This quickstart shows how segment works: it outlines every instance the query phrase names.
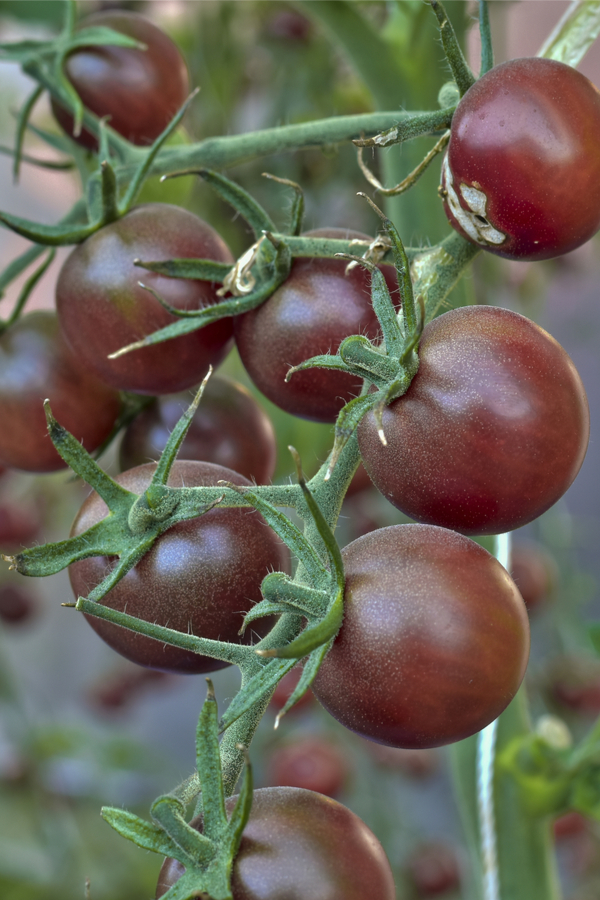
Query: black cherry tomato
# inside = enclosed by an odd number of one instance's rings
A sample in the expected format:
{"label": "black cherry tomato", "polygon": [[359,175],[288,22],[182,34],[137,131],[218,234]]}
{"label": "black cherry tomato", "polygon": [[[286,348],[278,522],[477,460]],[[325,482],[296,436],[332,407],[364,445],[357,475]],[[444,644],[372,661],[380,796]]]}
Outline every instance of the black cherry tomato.
{"label": "black cherry tomato", "polygon": [[[187,97],[190,91],[187,67],[176,44],[149,20],[136,13],[114,10],[96,13],[82,20],[79,27],[103,26],[115,30],[144,44],[147,49],[110,45],[93,45],[77,49],[68,56],[64,64],[65,73],[87,108],[99,117],[109,116],[109,126],[135,145],[149,145],[161,134]],[[96,150],[97,142],[94,136],[84,128],[76,138],[73,134],[74,117],[57,102],[52,100],[52,109],[55,117],[63,129],[80,144],[89,149]]]}
{"label": "black cherry tomato", "polygon": [[529,655],[529,621],[517,587],[501,564],[479,545],[458,533],[433,526],[399,525],[380,529],[356,540],[342,551],[346,577],[344,622],[313,683],[313,693],[329,713],[350,730],[380,743],[403,748],[435,747],[461,740],[479,731],[497,717],[513,698],[523,678]]}
{"label": "black cherry tomato", "polygon": [[[364,900],[371,897],[378,900],[395,900],[396,894],[392,873],[383,849],[375,836],[359,817],[333,799],[311,791],[287,787],[272,787],[254,791],[252,809],[232,868],[232,900]],[[160,871],[155,898],[159,900],[184,873],[182,863],[167,857]],[[226,800],[226,809],[232,810],[236,797]],[[192,820],[192,825],[201,831],[201,820]]]}
{"label": "black cherry tomato", "polygon": [[[242,640],[238,634],[246,610],[261,599],[260,582],[271,570],[287,570],[288,552],[256,512],[245,509],[224,508],[212,510],[199,518],[176,524],[157,539],[149,552],[103,599],[103,604],[149,621],[203,637],[236,643],[251,643],[257,633],[264,636],[273,624],[272,618],[261,619],[247,630]],[[173,647],[95,617],[88,616],[89,624],[114,650],[139,665],[186,674],[209,672],[225,667],[227,663]],[[189,487],[212,486],[223,480],[244,485],[251,483],[236,472],[214,464],[186,460],[174,462],[168,484]],[[116,560],[103,557],[90,557],[69,566],[71,585],[76,596],[85,596],[107,575]],[[73,524],[71,535],[80,534],[105,517],[108,508],[95,492],[86,499]],[[116,480],[128,490],[141,494],[148,485],[156,464],[147,464],[121,474]]]}
{"label": "black cherry tomato", "polygon": [[222,319],[192,333],[157,345],[140,349],[113,360],[107,359],[108,355],[177,320],[150,293],[138,285],[140,281],[152,288],[171,305],[185,309],[199,309],[217,302],[216,286],[206,281],[168,278],[134,266],[134,258],[156,261],[174,258],[205,258],[225,262],[233,262],[229,249],[213,228],[188,211],[172,205],[152,203],[135,208],[120,219],[96,232],[73,250],[65,262],[58,278],[56,293],[57,312],[62,330],[70,346],[103,381],[120,389],[149,394],[173,393],[199,383],[211,365],[218,365],[231,347],[232,327],[231,318]]}
{"label": "black cherry tomato", "polygon": [[530,522],[554,504],[573,482],[583,462],[589,439],[589,411],[585,389],[569,355],[548,333],[522,315],[500,308],[479,306],[458,308],[439,317],[425,326],[420,346],[420,366],[406,394],[384,409],[383,426],[387,447],[380,440],[374,415],[370,413],[359,423],[358,438],[364,465],[377,488],[392,504],[417,521],[446,527],[468,534],[504,533]]}
{"label": "black cherry tomato", "polygon": [[600,226],[600,92],[584,75],[565,63],[543,58],[512,59],[490,70],[464,94],[453,117],[450,142],[442,169],[442,192],[446,212],[453,227],[469,240],[498,255],[512,259],[535,260],[551,258],[573,250],[591,238]]}

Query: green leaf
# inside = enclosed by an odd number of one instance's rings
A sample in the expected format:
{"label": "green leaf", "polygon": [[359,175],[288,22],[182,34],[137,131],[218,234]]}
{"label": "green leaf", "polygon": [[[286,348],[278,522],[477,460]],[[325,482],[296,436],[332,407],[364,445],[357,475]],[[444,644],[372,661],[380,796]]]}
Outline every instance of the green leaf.
{"label": "green leaf", "polygon": [[[243,217],[253,230],[257,239],[266,231],[272,232],[276,231],[275,225],[270,217],[258,202],[248,193],[237,184],[224,176],[212,170],[202,168],[195,171],[201,177],[227,202]],[[193,170],[177,174],[194,174]]]}
{"label": "green leaf", "polygon": [[161,827],[150,823],[127,811],[104,806],[101,810],[101,815],[107,823],[123,837],[144,849],[166,856],[172,856],[178,853],[179,849],[177,845],[164,831]]}
{"label": "green leaf", "polygon": [[318,671],[323,660],[329,651],[333,643],[333,639],[327,643],[319,647],[312,652],[304,664],[302,674],[296,686],[284,705],[277,715],[275,723],[275,728],[277,728],[281,719],[301,698],[312,683]]}
{"label": "green leaf", "polygon": [[[152,272],[169,277],[209,281],[221,283],[231,270],[232,264],[202,259],[175,259],[163,261],[142,261],[136,258],[134,265]],[[197,311],[179,310],[180,315],[197,315]]]}

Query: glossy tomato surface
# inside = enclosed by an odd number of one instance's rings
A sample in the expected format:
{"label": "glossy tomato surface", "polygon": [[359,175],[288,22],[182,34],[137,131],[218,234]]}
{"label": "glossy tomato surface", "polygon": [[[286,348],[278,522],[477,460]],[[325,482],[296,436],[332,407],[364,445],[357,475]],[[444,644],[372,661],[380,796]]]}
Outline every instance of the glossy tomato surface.
{"label": "glossy tomato surface", "polygon": [[540,58],[513,59],[490,70],[470,88],[459,103],[452,121],[450,142],[442,170],[442,189],[445,194],[445,210],[452,225],[466,238],[499,255],[513,259],[537,260],[551,258],[571,251],[588,240],[600,227],[600,92],[585,76],[562,62]]}
{"label": "glossy tomato surface", "polygon": [[107,359],[108,355],[177,320],[150,293],[138,285],[139,281],[154,289],[163,299],[177,308],[200,309],[217,302],[216,286],[210,282],[169,278],[134,266],[133,260],[155,261],[177,258],[205,258],[225,262],[233,262],[230,251],[215,230],[190,212],[167,204],[148,204],[133,209],[122,218],[96,232],[73,250],[63,265],[57,284],[56,299],[60,325],[70,346],[103,381],[120,389],[149,394],[173,393],[198,383],[206,373],[210,364],[217,366],[231,347],[232,319],[225,318],[192,333],[154,346],[140,349],[114,360]]}
{"label": "glossy tomato surface", "polygon": [[[180,459],[202,460],[225,466],[258,483],[268,483],[271,479],[276,465],[276,438],[270,419],[248,391],[241,385],[227,378],[212,376],[207,383],[190,427],[178,453]],[[141,412],[126,429],[120,449],[120,466],[125,470],[159,458],[173,429],[194,398],[190,391],[158,398]]]}
{"label": "glossy tomato surface", "polygon": [[503,711],[517,691],[525,672],[529,651],[529,626],[527,613],[517,587],[501,564],[479,545],[462,535],[433,526],[399,524],[365,535],[342,550],[346,578],[344,622],[312,685],[316,698],[344,726],[379,743],[406,748],[434,747],[461,740],[481,730]]}
{"label": "glossy tomato surface", "polygon": [[[288,570],[288,551],[256,512],[245,509],[215,509],[196,519],[177,524],[160,536],[146,555],[103,599],[103,604],[148,621],[206,638],[238,643],[242,640],[238,634],[245,612],[261,598],[260,586],[265,575],[274,570]],[[228,664],[156,641],[95,617],[87,617],[93,628],[114,650],[134,662],[152,668],[189,674],[214,671]],[[222,480],[244,485],[250,482],[237,473],[217,465],[194,461],[175,461],[168,482],[173,486],[213,486]],[[90,557],[69,566],[71,585],[76,596],[86,596],[105,577],[116,562],[114,558]],[[79,535],[107,515],[107,507],[95,492],[83,504],[73,524],[71,535]],[[116,480],[131,492],[142,493],[149,483],[156,464],[147,464],[121,474]],[[262,619],[246,632],[243,642],[251,643],[257,633],[264,635],[273,625],[273,619]]]}
{"label": "glossy tomato surface", "polygon": [[[96,13],[82,20],[79,27],[108,27],[146,45],[146,50],[114,45],[94,45],[77,49],[68,56],[64,65],[65,74],[79,95],[85,107],[100,117],[109,116],[109,126],[135,145],[149,145],[159,136],[182,105],[190,92],[187,67],[176,44],[149,20],[135,13],[115,10]],[[66,132],[86,148],[94,150],[98,147],[95,137],[85,129],[75,138],[73,134],[74,117],[54,100],[51,106],[56,119]]]}
{"label": "glossy tomato surface", "polygon": [[[291,414],[307,419],[324,422],[333,422],[344,404],[360,393],[362,381],[346,373],[317,368],[295,373],[286,384],[285,377],[290,368],[313,356],[336,352],[343,339],[352,334],[363,334],[374,340],[379,333],[379,324],[370,301],[370,277],[363,267],[357,266],[345,275],[347,261],[321,258],[296,258],[293,263],[289,277],[264,304],[235,319],[235,339],[241,359],[254,384],[275,404]],[[371,240],[370,236],[344,229],[329,228],[306,232],[310,236],[326,238]],[[397,281],[394,267],[382,267],[393,297],[397,302]]]}
{"label": "glossy tomato surface", "polygon": [[[232,880],[233,900],[374,900],[395,900],[394,880],[384,851],[376,837],[358,816],[331,798],[306,790],[285,787],[259,789],[254,792],[252,808],[233,867]],[[166,859],[160,873],[155,897],[159,900],[184,872],[184,866],[174,859]],[[236,797],[226,801],[228,811],[232,810]],[[190,823],[201,831],[201,820]]]}
{"label": "glossy tomato surface", "polygon": [[49,398],[54,417],[91,452],[100,446],[110,433],[120,410],[120,400],[117,392],[107,386],[91,373],[84,356],[73,354],[63,339],[55,313],[39,311],[24,315],[0,336],[0,417],[3,425],[0,431],[0,462],[4,465],[32,472],[50,472],[67,466],[54,448],[49,436],[43,405],[44,399]]}
{"label": "glossy tomato surface", "polygon": [[585,456],[589,438],[589,411],[585,389],[570,357],[552,337],[531,321],[506,309],[480,306],[456,309],[437,318],[424,328],[420,349],[420,367],[407,392],[384,411],[383,428],[388,444],[382,446],[373,414],[368,414],[359,425],[358,436],[363,463],[374,483],[389,501],[416,521],[448,527],[466,534],[504,533],[530,522],[554,504],[574,481]]}

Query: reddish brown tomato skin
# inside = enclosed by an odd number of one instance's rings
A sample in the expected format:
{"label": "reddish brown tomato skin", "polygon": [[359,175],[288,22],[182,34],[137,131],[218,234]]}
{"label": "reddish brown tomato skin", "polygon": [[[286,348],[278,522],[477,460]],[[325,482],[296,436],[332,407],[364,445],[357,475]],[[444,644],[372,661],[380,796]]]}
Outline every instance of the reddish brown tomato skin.
{"label": "reddish brown tomato skin", "polygon": [[476,543],[456,533],[432,526],[402,525],[384,528],[358,539],[342,550],[346,577],[344,622],[313,683],[313,692],[322,705],[344,726],[376,742],[402,748],[428,748],[455,742],[478,732],[501,713],[516,693],[524,674],[529,654],[529,624],[524,604],[512,579],[495,558]]}
{"label": "reddish brown tomato skin", "polygon": [[[254,792],[252,808],[233,867],[232,878],[232,900],[364,900],[370,896],[379,900],[396,900],[394,882],[388,861],[378,840],[358,816],[334,800],[313,792],[294,788],[261,788]],[[160,871],[155,898],[159,900],[184,872],[182,864],[168,857]],[[231,812],[236,798],[226,800],[227,811]],[[193,820],[191,824],[201,831],[201,820]]]}
{"label": "reddish brown tomato skin", "polygon": [[[261,599],[260,586],[263,578],[272,570],[288,571],[288,551],[255,511],[229,508],[213,510],[197,519],[177,524],[158,538],[149,552],[103,599],[103,604],[148,621],[202,637],[237,643],[251,643],[256,632],[263,635],[273,626],[273,619],[262,619],[241,638],[238,634],[246,611]],[[137,664],[165,671],[193,674],[213,671],[225,667],[226,663],[167,645],[90,615],[88,622],[114,650]],[[169,479],[170,486],[214,486],[221,480],[247,485],[249,480],[224,467],[196,461],[175,461]],[[75,596],[86,596],[106,576],[116,561],[105,557],[91,557],[72,564],[68,570]],[[71,535],[79,535],[107,515],[107,507],[95,492],[83,504],[74,522]],[[147,464],[121,474],[116,480],[127,489],[140,494],[148,485],[156,464]]]}
{"label": "reddish brown tomato skin", "polygon": [[286,786],[307,789],[331,797],[337,797],[342,790],[350,772],[350,767],[346,757],[339,746],[322,737],[314,736],[298,740],[275,749],[268,762],[268,783],[274,786]]}
{"label": "reddish brown tomato skin", "polygon": [[74,355],[63,340],[55,313],[40,311],[24,315],[0,337],[0,416],[3,426],[0,432],[0,462],[4,465],[32,472],[49,472],[64,468],[65,464],[56,451],[49,437],[43,405],[44,399],[49,398],[54,417],[92,453],[110,434],[120,409],[120,396],[91,373],[84,358]]}
{"label": "reddish brown tomato skin", "polygon": [[[358,266],[345,276],[346,261],[320,258],[296,258],[293,263],[289,277],[266,302],[256,309],[236,318],[234,326],[236,344],[243,363],[254,384],[274,403],[282,409],[301,418],[323,422],[333,422],[344,404],[360,393],[362,382],[350,374],[317,368],[295,373],[286,384],[285,377],[290,368],[313,356],[336,352],[342,340],[352,334],[364,334],[373,340],[379,333],[379,324],[370,301],[370,277],[363,267]],[[327,238],[372,240],[368,235],[344,229],[329,228],[307,232],[307,236]],[[388,285],[397,301],[397,280],[392,266],[382,266]]]}
{"label": "reddish brown tomato skin", "polygon": [[[276,465],[276,438],[270,419],[246,389],[230,379],[212,376],[205,387],[200,404],[178,454],[179,458],[212,462],[232,469],[247,478],[263,484],[271,481]],[[125,470],[159,458],[173,429],[191,402],[193,395],[189,392],[161,397],[143,410],[126,429],[120,449],[120,466]]]}
{"label": "reddish brown tomato skin", "polygon": [[[586,77],[571,67],[557,61],[539,58],[513,59],[494,68],[475,83],[462,98],[453,117],[447,160],[443,167],[442,188],[450,193],[445,202],[446,213],[453,227],[469,240],[500,256],[512,259],[536,260],[551,258],[571,251],[593,237],[600,225],[600,93]],[[488,243],[467,232],[457,219],[457,204],[464,210],[471,210],[462,191],[462,185],[481,191],[487,199],[484,210],[477,210],[499,233],[500,243]]]}
{"label": "reddish brown tomato skin", "polygon": [[421,365],[406,394],[383,411],[383,429],[389,445],[382,446],[373,414],[368,414],[359,425],[358,438],[364,465],[377,488],[396,506],[416,521],[443,526],[467,534],[503,533],[530,522],[554,504],[574,481],[585,456],[589,438],[589,411],[585,389],[569,356],[555,340],[531,320],[505,309],[490,307],[465,307],[446,313],[425,326],[419,352]]}
{"label": "reddish brown tomato skin", "polygon": [[[94,14],[82,20],[79,27],[104,26],[133,38],[146,45],[146,50],[113,45],[100,45],[81,48],[69,55],[64,66],[65,74],[79,95],[85,107],[99,117],[110,116],[108,125],[135,145],[150,145],[162,132],[185,101],[190,91],[187,67],[175,43],[149,20],[135,13],[118,11],[107,11]],[[97,150],[97,139],[85,128],[77,138],[73,134],[73,116],[56,102],[51,101],[54,116],[66,133],[87,149]]]}
{"label": "reddish brown tomato skin", "polygon": [[148,292],[138,285],[139,280],[151,287],[172,306],[185,309],[199,309],[217,302],[216,286],[208,282],[170,278],[135,267],[132,260],[154,261],[175,258],[205,258],[225,262],[233,262],[230,252],[220,237],[210,226],[188,211],[172,205],[152,203],[135,208],[121,219],[101,229],[75,248],[65,262],[59,276],[56,293],[57,311],[62,330],[71,347],[103,381],[119,389],[148,394],[173,393],[199,383],[211,364],[216,367],[230,349],[232,334],[231,318],[224,318],[190,334],[110,360],[108,355],[177,320]]}

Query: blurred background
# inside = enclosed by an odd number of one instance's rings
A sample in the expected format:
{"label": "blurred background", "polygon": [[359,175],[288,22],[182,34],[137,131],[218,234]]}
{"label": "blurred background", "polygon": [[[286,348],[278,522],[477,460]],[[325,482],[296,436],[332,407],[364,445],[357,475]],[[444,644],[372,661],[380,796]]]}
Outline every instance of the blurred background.
{"label": "blurred background", "polygon": [[[86,896],[86,878],[92,900],[149,900],[162,860],[125,843],[99,818],[100,805],[121,805],[145,815],[152,799],[186,777],[194,767],[194,731],[205,692],[205,679],[141,671],[112,653],[75,611],[60,606],[72,598],[66,573],[33,582],[8,571],[0,570],[0,896],[5,900],[69,900]],[[574,253],[547,263],[513,263],[482,254],[457,292],[456,301],[502,305],[530,316],[552,333],[572,356],[589,394],[593,433],[583,470],[565,498],[539,521],[515,534],[514,573],[531,610],[533,650],[527,681],[534,716],[559,715],[577,738],[587,731],[600,711],[600,667],[586,635],[585,624],[599,615],[600,461],[600,304],[600,243],[598,237]],[[79,2],[80,15],[104,8],[126,8],[144,13],[176,40],[201,91],[176,139],[183,141],[374,109],[374,98],[335,35],[334,3],[296,3],[265,0],[155,0],[151,2]],[[397,751],[371,744],[343,730],[309,697],[273,731],[274,715],[283,702],[279,691],[251,749],[258,784],[296,784],[334,795],[360,815],[381,839],[397,876],[398,900],[437,896],[452,900],[470,897],[469,870],[443,751]],[[264,170],[300,183],[306,192],[306,227],[343,226],[374,234],[378,222],[356,192],[367,189],[351,147],[339,146],[274,156],[229,170],[283,226],[291,198],[283,188],[260,177]],[[394,105],[409,109],[435,108],[437,93],[447,77],[431,13],[420,1],[352,3],[395,49],[402,73]],[[64,472],[42,477],[6,471],[0,478],[0,550],[5,553],[65,536],[87,489]],[[46,224],[57,221],[81,194],[76,174],[23,165],[20,184],[13,184],[11,156],[0,147],[0,208]],[[496,61],[535,54],[568,5],[560,0],[490,3]],[[555,822],[555,834],[566,900],[596,900],[600,894],[600,833],[597,826],[571,813]],[[300,421],[276,409],[250,385],[234,353],[220,370],[249,387],[273,421],[280,441],[276,480],[289,479],[292,468],[286,446],[297,446],[307,472],[314,473],[331,448],[331,427]],[[143,198],[181,204],[210,221],[238,256],[252,241],[240,220],[197,179],[148,183]],[[435,164],[416,190],[392,206],[406,244],[423,247],[443,236],[448,228],[435,191],[439,170]],[[61,2],[0,2],[0,41],[49,37],[60,28],[65,10]],[[338,533],[342,545],[373,528],[402,521],[402,516],[365,483],[358,483],[346,502]],[[0,62],[0,145],[8,149],[14,142],[15,114],[32,87],[14,64]],[[473,4],[452,0],[447,6],[477,72],[479,47]],[[36,288],[27,308],[53,308],[55,282],[66,248]],[[396,168],[406,174],[430,146],[389,148]],[[28,245],[26,241],[3,229],[0,242],[0,270]],[[226,669],[213,676],[222,709],[237,690],[237,673]],[[579,69],[600,85],[600,47],[593,47]],[[27,136],[26,152],[47,159],[60,157],[33,135]],[[35,124],[56,130],[45,99],[36,106]],[[3,301],[8,311],[23,280],[11,285]],[[117,473],[117,447],[104,460],[109,471]]]}

